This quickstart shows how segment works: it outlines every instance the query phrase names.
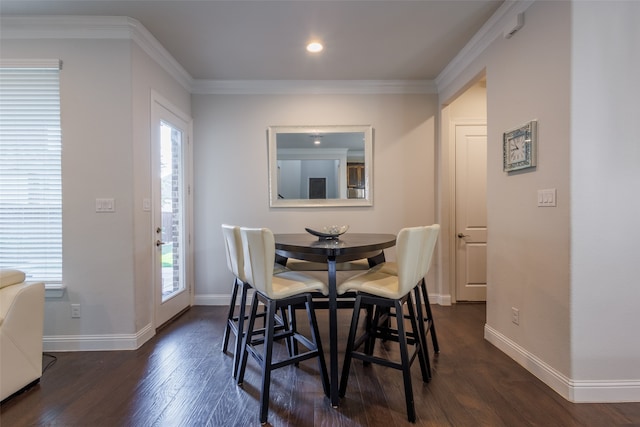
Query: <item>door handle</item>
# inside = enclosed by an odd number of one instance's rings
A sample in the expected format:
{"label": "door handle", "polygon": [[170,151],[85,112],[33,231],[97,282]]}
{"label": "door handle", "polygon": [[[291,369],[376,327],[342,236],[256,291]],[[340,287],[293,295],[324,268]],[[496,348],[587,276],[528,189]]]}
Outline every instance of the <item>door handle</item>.
{"label": "door handle", "polygon": [[458,233],[457,236],[459,238],[471,237],[469,236],[471,235],[467,235],[462,233]]}
{"label": "door handle", "polygon": [[167,243],[160,240],[157,240],[155,244],[156,244],[157,247],[159,247]]}

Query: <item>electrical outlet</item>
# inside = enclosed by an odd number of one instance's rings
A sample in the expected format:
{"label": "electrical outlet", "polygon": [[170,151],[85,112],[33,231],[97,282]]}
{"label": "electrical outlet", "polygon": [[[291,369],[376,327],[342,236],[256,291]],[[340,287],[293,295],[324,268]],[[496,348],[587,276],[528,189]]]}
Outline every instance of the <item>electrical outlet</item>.
{"label": "electrical outlet", "polygon": [[81,309],[80,304],[71,304],[71,317],[74,318],[80,318],[81,316]]}
{"label": "electrical outlet", "polygon": [[512,323],[519,325],[519,309],[512,307]]}

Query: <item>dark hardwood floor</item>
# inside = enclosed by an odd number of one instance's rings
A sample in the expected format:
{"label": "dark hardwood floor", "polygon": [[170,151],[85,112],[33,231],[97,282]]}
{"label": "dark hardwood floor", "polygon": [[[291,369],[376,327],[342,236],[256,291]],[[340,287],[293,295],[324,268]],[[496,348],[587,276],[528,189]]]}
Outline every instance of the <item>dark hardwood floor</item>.
{"label": "dark hardwood floor", "polygon": [[[54,353],[58,360],[46,370],[39,384],[3,403],[0,408],[0,424],[4,427],[34,426],[258,426],[259,372],[254,361],[250,359],[243,387],[237,387],[231,377],[232,356],[220,351],[224,323],[225,307],[194,307],[136,351]],[[459,304],[451,307],[433,306],[441,351],[433,360],[433,380],[426,384],[421,382],[419,366],[415,363],[413,368],[418,426],[640,426],[640,403],[612,404],[570,404],[482,338],[486,307],[482,304]],[[406,418],[401,372],[378,366],[363,367],[361,363],[354,362],[346,397],[338,409],[333,409],[323,395],[316,362],[312,360],[302,363],[298,368],[291,366],[275,371],[272,379],[269,421],[273,426],[410,426]],[[349,310],[340,312],[342,343],[346,340]],[[327,321],[326,311],[317,310],[321,329],[326,331]],[[376,350],[393,352],[393,342]],[[45,355],[44,364],[53,359]]]}

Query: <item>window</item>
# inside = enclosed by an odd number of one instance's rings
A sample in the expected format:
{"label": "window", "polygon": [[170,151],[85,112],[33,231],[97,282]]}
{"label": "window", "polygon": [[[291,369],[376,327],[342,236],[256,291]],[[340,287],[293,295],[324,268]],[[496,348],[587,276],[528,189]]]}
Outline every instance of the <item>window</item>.
{"label": "window", "polygon": [[28,280],[44,281],[48,285],[62,285],[62,199],[60,101],[59,80],[60,60],[16,61],[3,60],[0,64],[0,267],[20,269],[26,273]]}

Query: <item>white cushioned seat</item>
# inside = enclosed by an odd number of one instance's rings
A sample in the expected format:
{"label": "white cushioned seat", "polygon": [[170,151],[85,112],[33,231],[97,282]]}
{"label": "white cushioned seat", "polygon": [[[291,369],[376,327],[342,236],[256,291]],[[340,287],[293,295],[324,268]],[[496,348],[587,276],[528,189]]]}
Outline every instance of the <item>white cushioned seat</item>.
{"label": "white cushioned seat", "polygon": [[[404,228],[399,232],[396,241],[398,263],[382,263],[347,280],[337,288],[338,295],[352,290],[357,292],[349,335],[347,342],[339,391],[341,397],[345,396],[352,358],[356,358],[369,363],[376,363],[402,371],[408,421],[416,422],[416,416],[410,369],[413,360],[419,360],[423,382],[429,382],[431,373],[422,313],[422,300],[419,289],[428,270],[439,232],[439,225],[435,224],[431,226]],[[397,341],[399,345],[400,362],[373,354],[376,338]],[[356,339],[361,308],[366,308],[368,314],[364,333]],[[411,330],[405,328],[405,319],[409,319]],[[415,349],[413,355],[408,354],[410,344]],[[390,319],[395,317],[395,330],[391,325]],[[358,351],[360,346],[364,346],[364,351]],[[405,316],[404,305],[408,309]]]}
{"label": "white cushioned seat", "polygon": [[40,282],[25,282],[25,275],[22,271],[9,269],[0,269],[0,400],[3,400],[31,384],[39,380],[42,374],[42,343],[44,318],[44,284]]}
{"label": "white cushioned seat", "polygon": [[0,289],[10,285],[18,284],[24,282],[26,277],[25,273],[21,271],[12,269],[0,269]]}
{"label": "white cushioned seat", "polygon": [[[317,358],[320,374],[325,395],[329,396],[329,380],[312,299],[311,292],[320,292],[327,296],[328,290],[327,284],[301,272],[289,271],[274,274],[275,244],[273,233],[267,228],[240,228],[246,281],[255,289],[251,306],[247,330],[244,335],[239,369],[237,381],[240,386],[243,382],[248,356],[253,357],[262,369],[262,378],[260,388],[260,421],[263,425],[267,422],[272,371],[276,369],[312,358]],[[295,309],[304,307],[309,321],[309,330],[306,335],[297,329]],[[273,345],[275,340],[287,340],[289,352],[288,357],[274,361]],[[284,330],[276,333],[276,325],[275,312],[288,308],[289,314]],[[256,327],[257,310],[259,301],[266,307],[266,313],[263,327]],[[307,350],[300,352],[299,343]]]}
{"label": "white cushioned seat", "polygon": [[[222,351],[226,352],[228,348],[229,339],[232,332],[235,336],[233,377],[236,378],[239,364],[239,356],[244,328],[244,323],[247,317],[245,313],[246,308],[247,292],[250,287],[245,276],[243,252],[240,230],[241,227],[227,224],[222,224],[222,233],[224,238],[227,262],[227,266],[234,276],[231,299],[227,316],[227,322],[224,333]],[[275,263],[274,266],[273,274],[278,274],[289,270],[280,264]],[[236,316],[236,302],[239,295],[240,297],[238,312]]]}

